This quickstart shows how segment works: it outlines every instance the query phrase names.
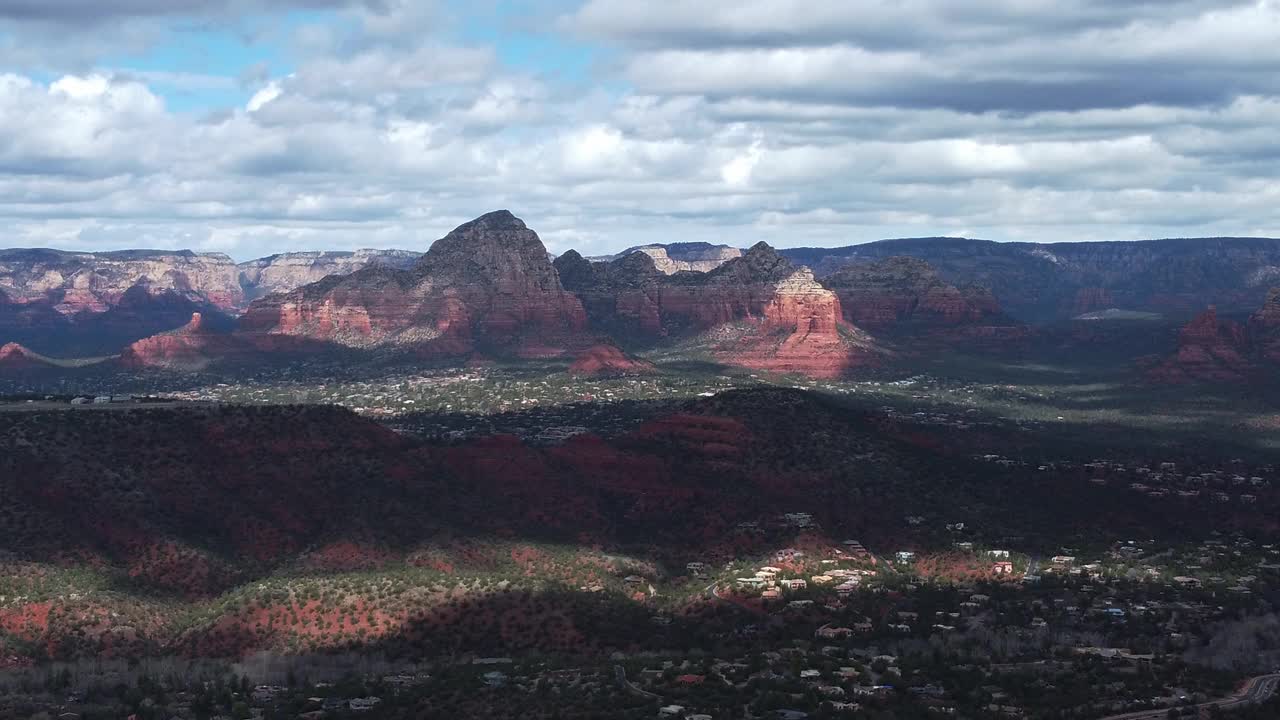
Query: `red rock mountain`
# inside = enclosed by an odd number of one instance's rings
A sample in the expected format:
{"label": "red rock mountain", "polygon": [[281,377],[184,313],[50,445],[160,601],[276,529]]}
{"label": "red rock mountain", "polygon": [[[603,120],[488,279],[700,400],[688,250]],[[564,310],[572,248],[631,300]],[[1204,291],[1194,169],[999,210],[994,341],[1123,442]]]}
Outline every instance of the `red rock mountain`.
{"label": "red rock mountain", "polygon": [[10,342],[0,347],[0,372],[13,371],[21,371],[51,367],[51,363],[44,357],[17,343]]}
{"label": "red rock mountain", "polygon": [[1245,327],[1239,323],[1219,317],[1215,308],[1211,306],[1184,327],[1179,334],[1177,353],[1150,371],[1151,378],[1159,382],[1179,383],[1196,381],[1207,382],[1236,382],[1246,379],[1255,367],[1250,355],[1250,343]]}
{"label": "red rock mountain", "polygon": [[569,370],[570,374],[593,377],[604,377],[646,374],[653,373],[656,369],[652,363],[628,356],[615,346],[602,344],[594,346],[581,353],[576,357]]}
{"label": "red rock mountain", "polygon": [[808,268],[795,266],[765,243],[759,243],[740,257],[729,260],[707,273],[679,272],[668,276],[656,270],[651,255],[637,252],[607,263],[591,263],[572,251],[558,258],[555,264],[566,286],[582,300],[593,328],[632,340],[697,339],[721,361],[754,369],[828,377],[839,375],[850,367],[873,362],[876,355],[869,339],[842,319],[839,298],[816,281]]}
{"label": "red rock mountain", "polygon": [[403,271],[380,266],[368,267],[343,277],[331,277],[287,293],[273,295],[253,303],[242,319],[241,331],[253,335],[287,335],[360,348],[399,347],[434,356],[457,356],[477,350],[525,356],[554,355],[581,341],[579,336],[586,327],[586,316],[578,299],[564,290],[537,234],[506,210],[491,213],[464,224],[436,242],[411,270]]}
{"label": "red rock mountain", "polygon": [[119,361],[123,366],[131,368],[156,368],[181,371],[202,371],[215,361],[246,356],[250,350],[240,339],[229,334],[216,332],[208,328],[201,314],[194,313],[187,325],[175,330],[162,333],[132,343],[121,355]]}

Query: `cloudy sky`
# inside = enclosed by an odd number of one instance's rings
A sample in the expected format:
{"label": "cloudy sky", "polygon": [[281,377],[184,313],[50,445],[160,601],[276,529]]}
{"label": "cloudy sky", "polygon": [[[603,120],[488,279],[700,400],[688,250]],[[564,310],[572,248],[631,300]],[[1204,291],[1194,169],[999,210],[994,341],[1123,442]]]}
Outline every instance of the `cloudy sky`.
{"label": "cloudy sky", "polygon": [[81,249],[148,247],[222,251],[243,259],[288,249],[421,248],[461,222],[491,209],[509,208],[539,231],[551,249],[602,253],[643,242],[703,240],[741,245],[842,245],[889,237],[947,235],[1041,241],[1216,235],[1280,235],[1280,0],[972,0],[465,0],[0,0],[0,246],[48,246]]}

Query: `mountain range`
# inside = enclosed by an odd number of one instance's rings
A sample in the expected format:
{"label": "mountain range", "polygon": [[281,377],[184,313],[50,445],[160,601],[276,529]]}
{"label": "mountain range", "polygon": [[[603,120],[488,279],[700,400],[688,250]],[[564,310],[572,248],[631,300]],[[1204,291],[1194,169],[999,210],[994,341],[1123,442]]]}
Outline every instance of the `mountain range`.
{"label": "mountain range", "polygon": [[[290,253],[236,264],[224,255],[186,252],[130,251],[92,254],[42,250],[0,250],[0,340],[12,344],[10,365],[42,367],[41,357],[102,357],[128,368],[204,369],[212,365],[334,350],[397,354],[429,360],[608,357],[615,361],[585,365],[616,366],[624,348],[679,347],[725,364],[764,371],[836,378],[853,368],[883,365],[899,351],[959,344],[986,349],[1014,348],[1047,326],[1141,316],[1191,319],[1210,306],[1214,316],[1197,318],[1182,334],[1177,353],[1150,375],[1162,379],[1242,377],[1275,361],[1274,284],[1280,284],[1280,240],[1249,238],[1041,244],[938,238],[891,240],[840,248],[775,249],[762,241],[747,249],[701,243],[653,244],[601,258],[587,258],[572,250],[552,259],[535,231],[504,209],[463,224],[422,253],[367,250],[350,253]],[[1221,329],[1217,315],[1245,318],[1252,313],[1263,319]],[[1233,370],[1207,370],[1206,358],[1216,358]]]}

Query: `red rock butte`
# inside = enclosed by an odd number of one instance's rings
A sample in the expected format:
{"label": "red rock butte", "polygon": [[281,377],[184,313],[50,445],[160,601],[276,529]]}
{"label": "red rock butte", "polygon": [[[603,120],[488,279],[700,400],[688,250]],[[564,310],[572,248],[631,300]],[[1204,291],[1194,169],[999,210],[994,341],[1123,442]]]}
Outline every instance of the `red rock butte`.
{"label": "red rock butte", "polygon": [[602,344],[589,348],[576,356],[569,369],[570,374],[585,376],[598,377],[646,374],[655,372],[656,368],[652,363],[628,356],[615,346]]}
{"label": "red rock butte", "polygon": [[45,358],[18,343],[10,342],[0,347],[0,370],[26,370],[52,366]]}
{"label": "red rock butte", "polygon": [[425,355],[465,356],[476,350],[519,356],[558,354],[582,341],[579,336],[586,328],[586,317],[579,300],[564,290],[538,235],[508,211],[497,211],[462,225],[435,243],[412,269],[401,271],[375,265],[343,277],[330,277],[288,293],[269,296],[252,304],[240,325],[249,334],[292,335],[356,348],[407,347]]}

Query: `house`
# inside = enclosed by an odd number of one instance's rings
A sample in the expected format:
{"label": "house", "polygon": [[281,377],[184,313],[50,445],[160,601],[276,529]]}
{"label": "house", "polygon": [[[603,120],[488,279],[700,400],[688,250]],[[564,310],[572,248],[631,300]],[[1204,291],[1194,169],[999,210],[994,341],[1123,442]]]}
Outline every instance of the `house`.
{"label": "house", "polygon": [[746,577],[742,578],[737,578],[736,582],[738,586],[742,587],[759,588],[764,586],[765,582],[764,578],[756,577]]}
{"label": "house", "polygon": [[911,562],[915,557],[915,553],[912,551],[897,551],[896,556],[897,560],[904,563]]}
{"label": "house", "polygon": [[686,569],[689,574],[696,577],[702,577],[706,575],[709,568],[705,563],[699,562],[690,562],[686,564]]}
{"label": "house", "polygon": [[666,717],[670,718],[675,717],[679,717],[683,715],[685,711],[685,707],[678,705],[669,705],[658,708],[659,717]]}
{"label": "house", "polygon": [[354,712],[367,712],[373,710],[377,705],[381,703],[381,698],[373,696],[362,698],[354,698],[349,701],[349,707]]}
{"label": "house", "polygon": [[1001,561],[993,564],[992,568],[992,572],[998,575],[1011,574],[1014,572],[1013,564],[1008,561]]}
{"label": "house", "polygon": [[251,694],[252,701],[259,704],[264,704],[274,701],[277,696],[285,692],[285,688],[277,686],[260,685],[255,688]]}
{"label": "house", "polygon": [[807,582],[803,579],[795,578],[797,579],[785,579],[780,582],[780,585],[787,590],[802,590],[807,588]]}
{"label": "house", "polygon": [[1010,551],[1001,549],[988,550],[988,556],[995,558],[1010,558]]}
{"label": "house", "polygon": [[508,678],[506,674],[500,671],[490,671],[482,676],[486,685],[492,688],[501,687],[506,684]]}
{"label": "house", "polygon": [[767,589],[762,592],[761,597],[762,599],[767,601],[778,600],[781,598],[781,593],[776,589]]}
{"label": "house", "polygon": [[819,686],[816,688],[818,693],[826,697],[836,697],[841,698],[845,697],[845,691],[842,687],[836,686]]}
{"label": "house", "polygon": [[910,692],[915,695],[927,697],[939,698],[945,696],[946,692],[944,688],[933,684],[929,684],[924,686],[910,688]]}
{"label": "house", "polygon": [[815,632],[815,637],[822,639],[835,640],[849,637],[853,631],[851,628],[841,627],[834,627],[828,624],[821,627]]}

